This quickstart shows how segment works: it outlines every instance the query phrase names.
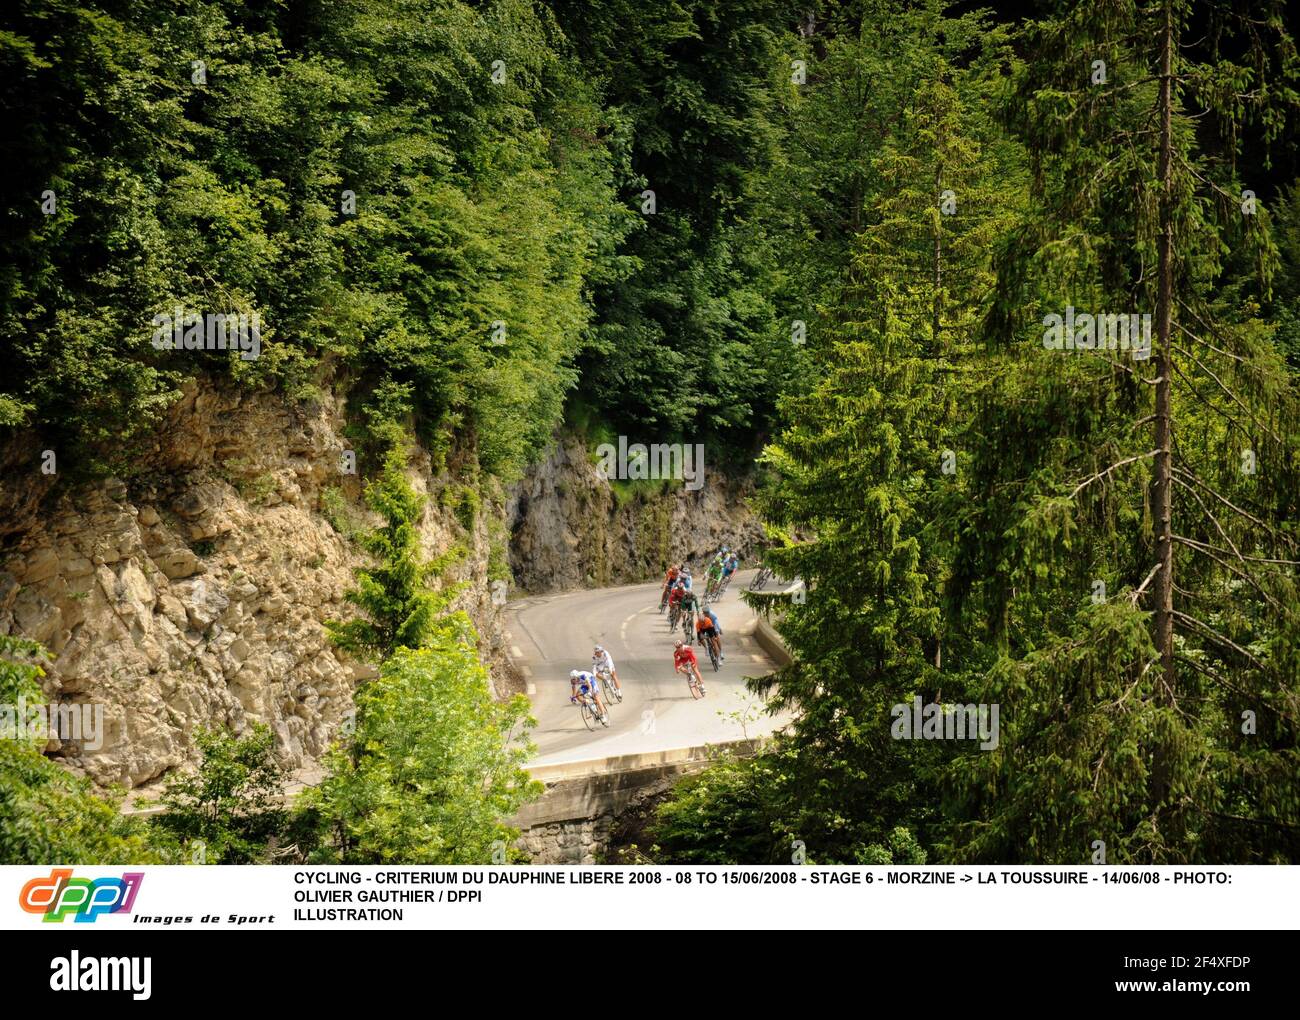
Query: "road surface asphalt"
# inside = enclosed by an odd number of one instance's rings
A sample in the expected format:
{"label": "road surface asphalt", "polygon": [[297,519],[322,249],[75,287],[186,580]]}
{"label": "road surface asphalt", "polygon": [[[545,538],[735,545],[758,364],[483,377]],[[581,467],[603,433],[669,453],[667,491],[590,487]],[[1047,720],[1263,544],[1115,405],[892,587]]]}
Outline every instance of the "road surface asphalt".
{"label": "road surface asphalt", "polygon": [[[745,678],[769,673],[776,667],[753,637],[754,614],[739,597],[755,572],[738,572],[725,596],[712,606],[722,626],[725,661],[715,674],[704,648],[695,645],[707,694],[702,700],[692,700],[685,677],[673,670],[672,652],[678,632],[669,632],[666,613],[659,615],[660,582],[530,597],[514,601],[507,608],[506,631],[513,661],[524,673],[538,726],[529,735],[539,750],[531,765],[538,766],[675,749],[767,735],[790,720],[787,714],[775,717],[764,714],[762,701],[745,690]],[[599,642],[612,654],[625,699],[610,706],[610,727],[587,730],[570,699],[569,671],[591,668],[592,647]]]}

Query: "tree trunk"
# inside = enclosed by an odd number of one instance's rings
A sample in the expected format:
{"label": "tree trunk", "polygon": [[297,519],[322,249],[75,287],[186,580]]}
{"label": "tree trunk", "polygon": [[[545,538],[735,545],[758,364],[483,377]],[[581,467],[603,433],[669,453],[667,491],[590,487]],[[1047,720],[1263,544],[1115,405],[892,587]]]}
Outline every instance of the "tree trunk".
{"label": "tree trunk", "polygon": [[1153,491],[1158,543],[1157,554],[1161,567],[1155,579],[1155,644],[1161,658],[1166,697],[1172,699],[1175,689],[1174,659],[1172,501],[1172,378],[1171,330],[1173,292],[1172,79],[1173,24],[1172,4],[1166,0],[1163,33],[1159,103],[1160,109],[1159,194],[1158,289],[1156,311],[1157,328],[1155,366],[1156,373],[1154,439],[1156,453]]}
{"label": "tree trunk", "polygon": [[935,195],[935,205],[932,211],[934,222],[932,282],[933,288],[932,329],[933,356],[937,357],[941,355],[940,344],[941,323],[942,251],[942,228],[943,212],[940,205],[941,195],[942,165],[937,165],[935,171],[934,189]]}

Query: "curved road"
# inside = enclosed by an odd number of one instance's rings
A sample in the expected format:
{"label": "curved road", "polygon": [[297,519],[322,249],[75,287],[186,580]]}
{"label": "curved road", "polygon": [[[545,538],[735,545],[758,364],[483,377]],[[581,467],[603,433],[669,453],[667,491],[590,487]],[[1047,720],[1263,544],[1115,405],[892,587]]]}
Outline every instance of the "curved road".
{"label": "curved road", "polygon": [[[764,715],[762,703],[743,688],[746,676],[761,676],[776,668],[752,636],[754,615],[738,596],[753,575],[753,570],[739,573],[724,598],[713,606],[724,632],[723,649],[727,658],[716,674],[703,650],[696,646],[707,695],[699,701],[691,698],[685,678],[673,670],[672,655],[675,636],[657,610],[661,585],[656,583],[528,597],[508,605],[506,630],[513,661],[523,670],[538,726],[529,734],[539,748],[533,766],[549,765],[696,746],[765,735],[785,724],[790,717]],[[624,694],[624,701],[610,706],[610,727],[587,730],[570,700],[569,670],[590,668],[592,647],[599,642],[612,654]]]}

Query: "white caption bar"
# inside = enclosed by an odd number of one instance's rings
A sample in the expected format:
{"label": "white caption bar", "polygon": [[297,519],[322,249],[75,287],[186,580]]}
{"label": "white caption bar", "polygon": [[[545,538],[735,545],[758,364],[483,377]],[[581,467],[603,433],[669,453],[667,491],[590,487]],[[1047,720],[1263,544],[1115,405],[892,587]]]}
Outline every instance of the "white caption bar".
{"label": "white caption bar", "polygon": [[7,929],[66,930],[113,929],[502,929],[563,928],[680,929],[684,927],[765,928],[780,927],[938,929],[1279,929],[1294,926],[1294,907],[1300,900],[1300,869],[1293,867],[1218,866],[1144,867],[893,866],[615,867],[451,866],[183,867],[0,866],[0,918]]}

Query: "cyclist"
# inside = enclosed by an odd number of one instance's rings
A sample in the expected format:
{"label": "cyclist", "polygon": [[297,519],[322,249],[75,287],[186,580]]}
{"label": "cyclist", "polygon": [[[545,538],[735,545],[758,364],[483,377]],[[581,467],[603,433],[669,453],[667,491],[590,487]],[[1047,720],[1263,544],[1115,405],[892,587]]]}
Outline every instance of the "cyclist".
{"label": "cyclist", "polygon": [[705,595],[706,599],[713,595],[721,581],[723,570],[722,561],[716,558],[710,564],[706,571],[706,590]]}
{"label": "cyclist", "polygon": [[614,664],[609,652],[600,645],[596,645],[593,651],[592,672],[598,676],[603,673],[608,674],[610,682],[615,690],[621,691],[621,685],[618,679]]}
{"label": "cyclist", "polygon": [[590,697],[594,703],[600,718],[605,718],[606,710],[600,695],[600,684],[598,678],[590,672],[575,669],[570,672],[571,688],[571,702],[577,703],[580,697],[584,699]]}
{"label": "cyclist", "polygon": [[680,612],[684,621],[685,633],[689,634],[694,626],[696,615],[700,610],[700,603],[698,597],[694,591],[688,588],[684,592],[681,599]]}
{"label": "cyclist", "polygon": [[702,646],[707,639],[711,645],[720,662],[725,660],[721,650],[721,640],[722,631],[717,617],[710,608],[704,608],[696,619],[695,627],[697,639]]}
{"label": "cyclist", "polygon": [[693,649],[678,638],[675,644],[674,657],[675,670],[679,673],[683,673],[689,676],[693,676],[701,694],[705,693],[702,677],[699,670],[698,660]]}
{"label": "cyclist", "polygon": [[678,565],[674,564],[669,566],[666,574],[661,597],[660,610],[662,612],[668,600],[670,592],[676,581],[680,572]]}
{"label": "cyclist", "polygon": [[722,565],[722,578],[721,578],[723,589],[728,585],[732,575],[738,568],[740,562],[738,555],[734,552],[730,552],[728,556]]}

